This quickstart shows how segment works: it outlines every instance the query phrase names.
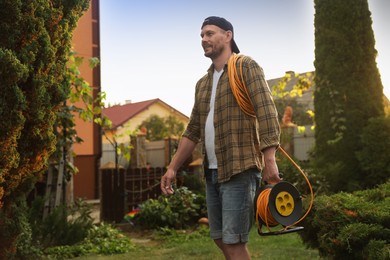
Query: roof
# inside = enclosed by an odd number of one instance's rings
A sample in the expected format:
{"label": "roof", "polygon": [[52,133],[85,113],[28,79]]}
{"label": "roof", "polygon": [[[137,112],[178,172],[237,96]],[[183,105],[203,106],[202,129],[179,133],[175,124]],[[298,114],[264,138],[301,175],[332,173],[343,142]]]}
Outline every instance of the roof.
{"label": "roof", "polygon": [[161,100],[157,98],[153,99],[134,103],[129,103],[122,105],[116,105],[103,109],[103,115],[107,117],[112,123],[112,130],[122,125],[140,113],[146,110],[151,106],[156,103],[160,103],[165,106],[166,106],[170,109],[172,109],[180,114],[184,117],[188,118],[187,116],[180,112]]}

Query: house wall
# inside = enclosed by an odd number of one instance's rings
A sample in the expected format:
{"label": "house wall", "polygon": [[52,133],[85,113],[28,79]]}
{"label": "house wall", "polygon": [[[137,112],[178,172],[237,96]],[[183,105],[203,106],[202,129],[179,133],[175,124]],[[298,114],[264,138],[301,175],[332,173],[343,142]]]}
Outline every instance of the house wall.
{"label": "house wall", "polygon": [[[164,167],[167,165],[166,150],[167,150],[166,146],[167,144],[165,140],[159,141],[153,141],[149,142],[149,141],[145,142],[144,146],[141,153],[144,154],[144,158],[136,158],[138,154],[132,154],[133,157],[130,159],[133,161],[142,161],[138,163],[135,163],[145,167],[146,163],[149,163],[151,167]],[[104,166],[108,164],[115,165],[115,148],[110,144],[103,144],[103,155],[101,159],[101,165]],[[118,154],[118,164],[120,167],[127,168],[130,166],[129,162],[122,156]]]}
{"label": "house wall", "polygon": [[[76,155],[74,162],[79,171],[74,178],[74,198],[81,197],[87,199],[95,199],[99,196],[98,191],[97,180],[99,165],[101,154],[101,140],[100,127],[92,122],[85,122],[76,116],[76,130],[79,137],[83,139],[82,143],[73,145],[73,150]],[[88,60],[93,57],[100,58],[99,20],[99,0],[92,0],[89,9],[81,18],[73,35],[73,46],[76,56],[84,57],[84,61],[80,67],[81,77],[88,82],[93,89],[93,96],[97,97],[98,92],[100,92],[100,66],[90,69]],[[83,108],[83,104],[79,103],[75,105]]]}
{"label": "house wall", "polygon": [[99,186],[98,179],[95,174],[99,172],[99,165],[100,157],[98,158],[94,156],[88,155],[82,156],[84,155],[80,155],[75,158],[74,162],[77,167],[79,171],[74,178],[74,193],[76,198],[89,199],[87,200],[97,199],[97,194],[99,194]]}
{"label": "house wall", "polygon": [[300,133],[296,127],[294,130],[293,137],[294,155],[297,159],[301,161],[305,161],[309,160],[309,153],[313,148],[315,144],[315,137],[314,128],[313,130],[311,125],[306,125],[304,133]]}

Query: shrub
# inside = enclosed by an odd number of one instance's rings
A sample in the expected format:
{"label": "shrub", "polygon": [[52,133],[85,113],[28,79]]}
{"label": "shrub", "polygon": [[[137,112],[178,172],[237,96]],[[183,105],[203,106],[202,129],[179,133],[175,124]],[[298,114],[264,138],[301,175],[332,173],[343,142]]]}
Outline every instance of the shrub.
{"label": "shrub", "polygon": [[[0,252],[0,259],[29,259],[38,258],[42,255],[42,251],[39,247],[35,246],[36,244],[32,236],[32,231],[31,226],[28,219],[27,209],[27,205],[26,200],[22,197],[17,197],[19,198],[14,198],[15,202],[12,206],[12,217],[8,217],[0,216],[0,219],[6,220],[3,227],[0,223],[0,237],[4,240],[11,240],[16,233],[14,244],[16,246],[12,249]],[[0,210],[0,215],[5,212]]]}
{"label": "shrub", "polygon": [[183,171],[182,173],[181,171],[181,177],[182,175],[184,179],[183,182],[183,186],[187,187],[188,189],[196,194],[200,195],[205,194],[205,183],[198,174],[194,173],[187,173]]}
{"label": "shrub", "polygon": [[59,259],[72,258],[87,255],[101,254],[106,255],[127,253],[134,249],[134,246],[129,238],[121,233],[119,230],[109,225],[103,223],[98,226],[94,226],[89,230],[86,238],[81,242],[75,245],[71,246],[68,245],[49,248],[45,251],[46,255],[51,258]]}
{"label": "shrub", "polygon": [[[310,189],[305,179],[298,170],[284,154],[278,153],[277,157],[278,161],[277,162],[279,171],[282,175],[283,180],[288,182],[295,186],[301,194],[310,194]],[[309,180],[311,185],[313,189],[316,193],[324,193],[328,190],[326,182],[323,176],[317,172],[313,166],[308,162],[300,162],[296,159],[292,158],[304,172]]]}
{"label": "shrub", "polygon": [[316,197],[312,211],[306,218],[302,224],[306,227],[300,234],[304,241],[309,247],[318,248],[321,255],[325,257],[331,257],[337,259],[389,259],[390,253],[390,181],[374,189],[354,192],[355,193],[340,193],[329,196],[320,196]]}
{"label": "shrub", "polygon": [[19,235],[17,242],[17,251],[15,255],[16,260],[17,259],[39,259],[43,256],[43,252],[42,250],[36,242],[32,240],[32,233],[30,225],[26,221],[24,226],[22,230],[24,231]]}
{"label": "shrub", "polygon": [[88,231],[93,225],[93,218],[90,216],[92,209],[91,205],[80,199],[75,201],[72,206],[61,205],[56,208],[45,218],[42,216],[44,204],[44,199],[40,198],[37,198],[30,209],[29,214],[29,219],[32,230],[33,241],[43,248],[60,245],[71,245],[82,241],[87,235]]}
{"label": "shrub", "polygon": [[385,117],[379,117],[370,119],[368,125],[363,130],[361,138],[362,145],[362,149],[356,153],[359,162],[362,169],[366,171],[363,181],[365,185],[364,186],[368,188],[372,187],[378,184],[385,183],[390,175],[390,162],[389,158],[390,150],[390,116]]}
{"label": "shrub", "polygon": [[201,216],[205,215],[205,201],[204,196],[194,194],[186,187],[181,187],[176,189],[174,195],[170,196],[161,195],[156,199],[149,199],[140,205],[140,213],[135,216],[134,222],[142,227],[152,229],[163,227],[182,229],[190,226],[196,223],[197,219]]}

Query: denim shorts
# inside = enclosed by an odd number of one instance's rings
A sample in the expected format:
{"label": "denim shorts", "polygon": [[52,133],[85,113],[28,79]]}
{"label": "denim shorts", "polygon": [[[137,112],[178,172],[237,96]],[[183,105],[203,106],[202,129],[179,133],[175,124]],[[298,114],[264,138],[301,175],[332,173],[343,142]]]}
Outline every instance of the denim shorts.
{"label": "denim shorts", "polygon": [[258,169],[249,169],[239,174],[232,176],[229,181],[221,183],[217,183],[218,175],[217,170],[207,170],[205,174],[206,180],[206,199],[210,232],[211,239],[222,239],[223,243],[228,244],[247,243],[249,238],[249,233],[254,222],[254,200],[256,189],[259,185],[260,181],[260,173]]}

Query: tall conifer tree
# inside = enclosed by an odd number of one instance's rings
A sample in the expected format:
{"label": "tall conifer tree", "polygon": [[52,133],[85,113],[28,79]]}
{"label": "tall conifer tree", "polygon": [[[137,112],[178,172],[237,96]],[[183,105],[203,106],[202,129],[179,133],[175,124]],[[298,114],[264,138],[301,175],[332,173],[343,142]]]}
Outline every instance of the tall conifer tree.
{"label": "tall conifer tree", "polygon": [[375,60],[377,54],[372,26],[372,21],[367,0],[315,0],[315,65],[316,75],[315,82],[316,86],[314,104],[315,108],[316,140],[315,158],[318,169],[326,176],[333,191],[350,191],[363,188],[364,172],[359,165],[356,152],[362,149],[361,135],[363,128],[367,125],[370,118],[382,116],[384,112],[383,101],[383,88]]}
{"label": "tall conifer tree", "polygon": [[0,146],[0,259],[12,259],[16,249],[16,241],[22,230],[24,209],[26,197],[33,186],[37,178],[46,168],[49,157],[55,149],[56,139],[53,126],[59,108],[67,98],[70,92],[70,83],[67,77],[67,62],[71,51],[72,33],[76,26],[78,20],[89,5],[89,0],[74,0],[70,1],[58,0],[49,1],[45,0],[0,0],[0,7]]}

